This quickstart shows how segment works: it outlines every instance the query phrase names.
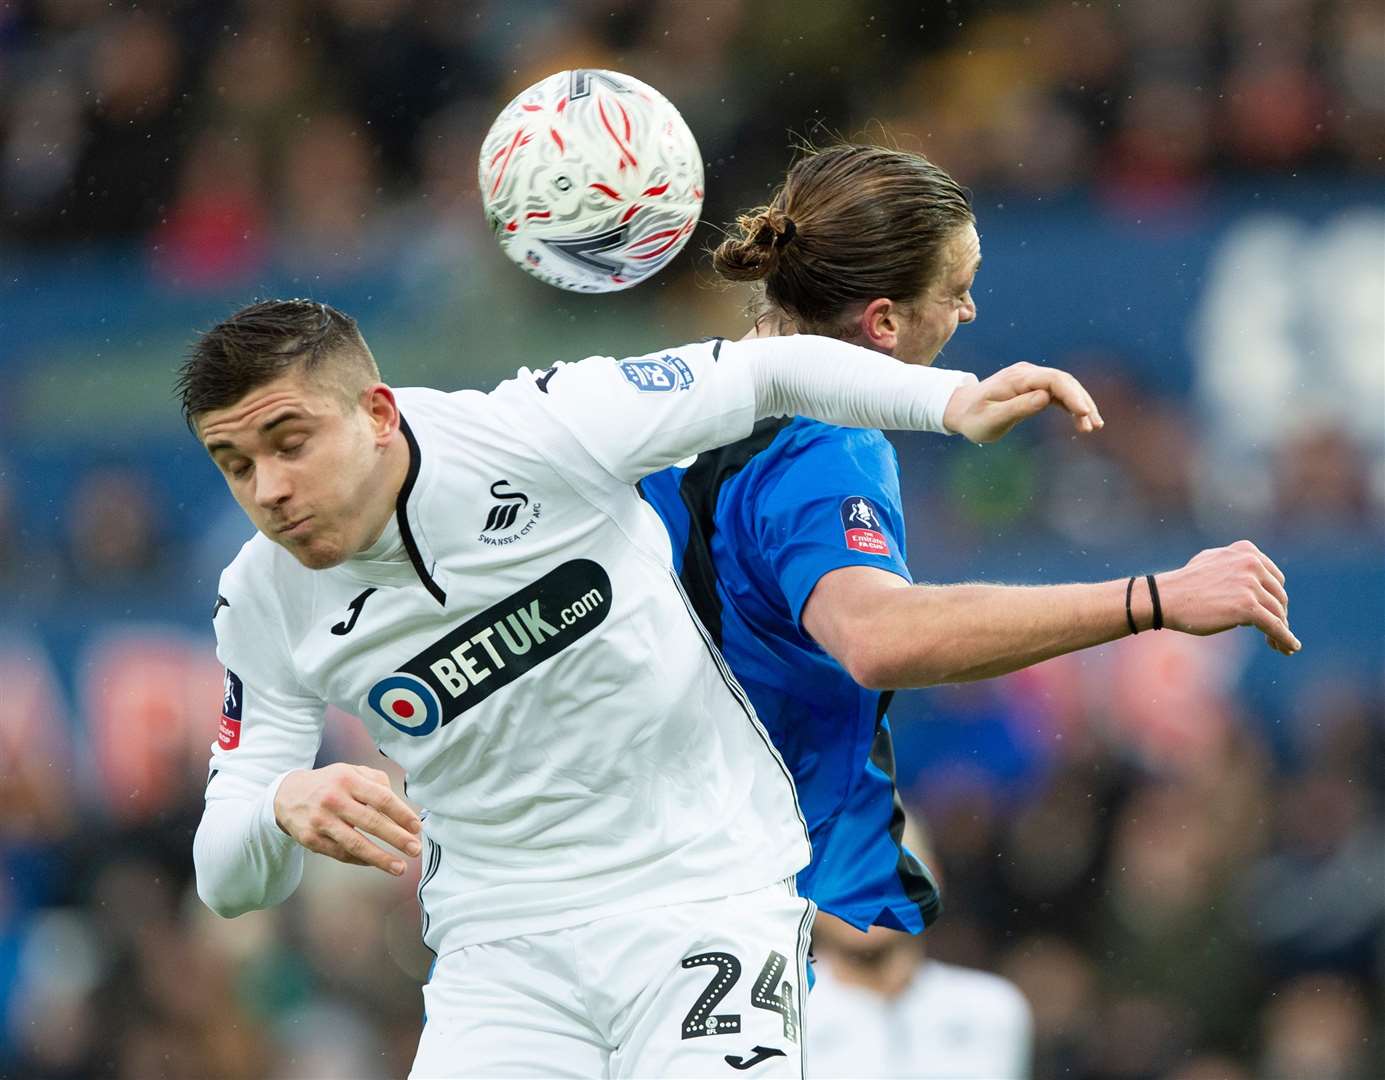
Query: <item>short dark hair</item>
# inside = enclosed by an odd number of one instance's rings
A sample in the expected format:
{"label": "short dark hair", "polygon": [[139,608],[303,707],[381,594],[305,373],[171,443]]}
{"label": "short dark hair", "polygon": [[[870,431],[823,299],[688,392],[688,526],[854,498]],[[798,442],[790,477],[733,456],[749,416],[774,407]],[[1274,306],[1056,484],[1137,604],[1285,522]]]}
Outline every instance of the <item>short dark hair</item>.
{"label": "short dark hair", "polygon": [[276,379],[299,364],[306,375],[323,374],[324,364],[330,362],[344,397],[350,397],[356,385],[379,379],[378,367],[353,318],[326,304],[306,299],[260,301],[244,307],[197,338],[180,369],[175,386],[188,427],[195,432],[195,418],[208,410],[230,406],[254,389]]}
{"label": "short dark hair", "polygon": [[850,306],[885,296],[907,304],[939,274],[943,248],[959,227],[975,221],[969,193],[946,172],[919,154],[876,145],[844,143],[819,149],[807,146],[767,205],[740,215],[734,228],[740,233],[725,240],[713,253],[714,269],[729,281],[763,281],[756,314],[782,313],[804,331],[836,336],[847,334]]}

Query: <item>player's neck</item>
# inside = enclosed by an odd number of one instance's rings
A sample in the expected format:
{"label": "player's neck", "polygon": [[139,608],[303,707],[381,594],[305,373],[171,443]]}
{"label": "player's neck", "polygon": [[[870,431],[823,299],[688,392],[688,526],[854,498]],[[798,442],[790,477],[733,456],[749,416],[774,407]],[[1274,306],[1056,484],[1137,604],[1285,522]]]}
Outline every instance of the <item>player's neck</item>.
{"label": "player's neck", "polygon": [[371,494],[366,510],[370,524],[365,541],[354,554],[358,555],[370,549],[377,544],[396,511],[399,494],[403,487],[410,465],[410,452],[407,440],[396,430],[394,437],[382,452],[382,459],[377,466],[378,483],[371,483]]}
{"label": "player's neck", "polygon": [[744,340],[771,337],[796,335],[799,331],[793,322],[785,316],[772,312],[768,312],[758,317],[753,327],[739,340]]}

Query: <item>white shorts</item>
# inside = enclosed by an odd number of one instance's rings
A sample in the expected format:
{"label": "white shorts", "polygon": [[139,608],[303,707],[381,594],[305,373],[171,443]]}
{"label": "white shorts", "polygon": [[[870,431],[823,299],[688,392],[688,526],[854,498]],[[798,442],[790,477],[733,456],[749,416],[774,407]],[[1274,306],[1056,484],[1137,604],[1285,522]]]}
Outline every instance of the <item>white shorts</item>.
{"label": "white shorts", "polygon": [[410,1078],[546,1077],[617,1078],[708,1077],[801,1078],[806,954],[815,906],[785,882],[750,893],[635,912],[560,930],[468,946],[440,957],[424,992],[426,1021]]}

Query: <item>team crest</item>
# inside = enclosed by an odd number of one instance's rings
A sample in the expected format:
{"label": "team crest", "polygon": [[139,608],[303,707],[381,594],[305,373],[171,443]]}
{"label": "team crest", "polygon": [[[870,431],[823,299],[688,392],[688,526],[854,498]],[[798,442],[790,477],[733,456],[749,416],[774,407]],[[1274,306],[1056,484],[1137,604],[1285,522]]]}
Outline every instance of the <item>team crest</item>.
{"label": "team crest", "polygon": [[840,511],[846,545],[849,549],[875,555],[889,557],[891,553],[884,529],[884,524],[877,508],[868,498],[859,495],[846,498],[841,504]]}
{"label": "team crest", "polygon": [[506,480],[500,480],[491,485],[490,494],[496,501],[489,509],[486,520],[477,538],[479,542],[492,546],[504,546],[521,539],[534,529],[542,516],[542,503],[531,502],[526,494],[512,488]]}

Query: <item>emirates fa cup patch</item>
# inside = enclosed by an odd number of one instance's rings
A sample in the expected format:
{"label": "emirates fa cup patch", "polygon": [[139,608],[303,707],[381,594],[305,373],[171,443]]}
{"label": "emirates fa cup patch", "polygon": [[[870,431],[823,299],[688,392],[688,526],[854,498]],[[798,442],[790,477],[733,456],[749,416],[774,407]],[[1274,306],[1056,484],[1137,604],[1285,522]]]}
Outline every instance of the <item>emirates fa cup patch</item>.
{"label": "emirates fa cup patch", "polygon": [[888,541],[883,531],[883,523],[878,511],[870,500],[862,496],[851,496],[842,501],[840,511],[846,545],[851,550],[887,557],[891,554]]}
{"label": "emirates fa cup patch", "polygon": [[223,703],[218,736],[218,745],[225,750],[235,749],[239,745],[242,725],[243,685],[239,677],[232,670],[226,669],[223,687]]}

